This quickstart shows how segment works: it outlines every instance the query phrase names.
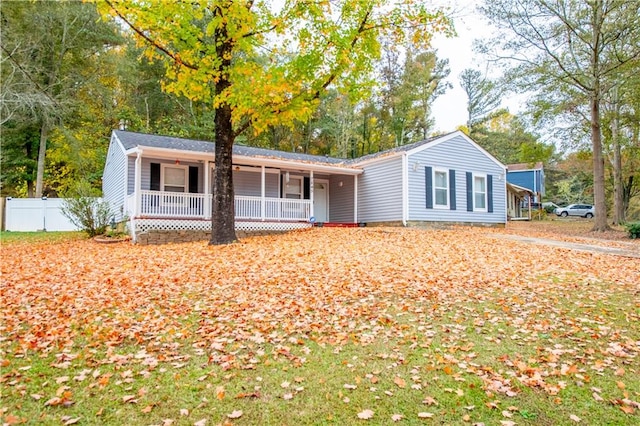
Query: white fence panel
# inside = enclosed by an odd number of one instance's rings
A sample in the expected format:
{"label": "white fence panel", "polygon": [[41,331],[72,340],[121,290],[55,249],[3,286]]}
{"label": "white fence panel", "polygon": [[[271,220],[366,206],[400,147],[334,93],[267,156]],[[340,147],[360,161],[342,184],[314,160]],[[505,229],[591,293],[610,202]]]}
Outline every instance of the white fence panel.
{"label": "white fence panel", "polygon": [[79,229],[66,217],[62,214],[61,207],[64,199],[60,198],[38,199],[34,198],[26,199],[6,198],[6,216],[5,229],[8,231],[21,231],[25,232],[46,230],[47,231],[75,231]]}

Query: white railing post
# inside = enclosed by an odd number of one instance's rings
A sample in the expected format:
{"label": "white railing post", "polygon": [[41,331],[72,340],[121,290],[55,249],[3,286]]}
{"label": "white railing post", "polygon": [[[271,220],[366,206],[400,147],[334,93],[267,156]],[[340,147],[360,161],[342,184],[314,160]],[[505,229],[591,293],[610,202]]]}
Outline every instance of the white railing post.
{"label": "white railing post", "polygon": [[141,190],[142,192],[141,183],[141,171],[142,151],[139,150],[135,162],[135,166],[134,193],[136,194],[135,198],[134,213],[134,217],[140,216],[141,208],[142,197]]}
{"label": "white railing post", "polygon": [[206,219],[210,219],[211,215],[211,207],[210,209],[211,201],[211,193],[210,188],[211,190],[210,175],[211,173],[209,165],[209,161],[208,160],[204,162],[204,196],[203,211],[203,215]]}
{"label": "white railing post", "polygon": [[261,168],[261,191],[260,212],[261,220],[265,222],[266,204],[265,206],[266,200],[266,169],[264,165],[262,165]]}
{"label": "white railing post", "polygon": [[307,219],[309,219],[314,216],[314,175],[313,171],[310,171],[310,187],[309,191],[310,195],[310,205],[308,217]]}

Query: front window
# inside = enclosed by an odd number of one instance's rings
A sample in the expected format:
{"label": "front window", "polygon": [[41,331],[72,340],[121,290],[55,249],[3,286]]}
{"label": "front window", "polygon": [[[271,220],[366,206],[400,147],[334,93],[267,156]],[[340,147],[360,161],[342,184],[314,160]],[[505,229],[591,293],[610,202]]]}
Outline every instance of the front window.
{"label": "front window", "polygon": [[481,211],[487,211],[487,195],[486,182],[487,178],[483,175],[474,175],[473,186],[474,206],[474,210]]}
{"label": "front window", "polygon": [[163,170],[163,177],[162,190],[170,192],[187,192],[187,167],[164,165]]}
{"label": "front window", "polygon": [[449,197],[448,190],[449,192],[448,183],[448,171],[444,170],[434,170],[434,193],[435,207],[441,207],[448,208],[448,203]]}
{"label": "front window", "polygon": [[303,189],[302,181],[302,177],[296,177],[290,176],[288,182],[285,181],[284,194],[284,198],[293,199],[302,199],[303,197],[302,189]]}

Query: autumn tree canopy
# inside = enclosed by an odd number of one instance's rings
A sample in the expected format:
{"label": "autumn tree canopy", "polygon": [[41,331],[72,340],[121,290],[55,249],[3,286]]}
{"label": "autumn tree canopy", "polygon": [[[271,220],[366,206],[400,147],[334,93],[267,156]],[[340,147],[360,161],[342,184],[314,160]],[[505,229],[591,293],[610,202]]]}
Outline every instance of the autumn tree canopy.
{"label": "autumn tree canopy", "polygon": [[420,1],[406,1],[392,6],[381,0],[337,1],[286,1],[282,4],[263,1],[215,1],[205,0],[182,2],[110,0],[97,4],[105,16],[118,19],[127,24],[150,57],[167,61],[165,90],[211,104],[215,112],[215,161],[216,173],[212,219],[212,244],[223,244],[235,241],[231,151],[235,138],[249,127],[260,133],[272,125],[292,125],[295,119],[305,119],[311,116],[321,94],[332,86],[354,98],[362,97],[370,83],[370,70],[380,51],[379,38],[385,35],[399,44],[409,40],[417,47],[428,46],[433,32],[450,30],[450,22],[442,11],[429,11]]}
{"label": "autumn tree canopy", "polygon": [[542,102],[556,117],[562,112],[584,109],[593,155],[593,176],[595,211],[594,230],[607,231],[607,206],[605,188],[605,169],[602,134],[602,104],[606,94],[625,80],[629,69],[634,69],[640,57],[640,2],[625,0],[596,0],[587,2],[574,0],[492,0],[484,2],[482,11],[493,23],[503,30],[503,37],[495,40],[497,57],[513,65],[506,77],[521,90],[529,90],[542,94]]}

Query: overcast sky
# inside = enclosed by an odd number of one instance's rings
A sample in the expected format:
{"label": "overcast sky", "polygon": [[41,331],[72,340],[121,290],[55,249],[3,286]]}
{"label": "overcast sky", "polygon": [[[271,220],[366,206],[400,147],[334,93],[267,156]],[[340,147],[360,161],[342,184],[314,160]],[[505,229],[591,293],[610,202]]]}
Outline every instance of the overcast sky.
{"label": "overcast sky", "polygon": [[[435,119],[435,131],[442,132],[454,131],[457,127],[466,123],[467,119],[466,103],[467,98],[459,83],[459,75],[466,68],[474,68],[484,73],[487,69],[486,64],[472,49],[473,40],[477,38],[483,38],[491,36],[492,30],[476,9],[479,0],[458,0],[445,2],[445,4],[452,4],[454,9],[454,21],[457,37],[449,38],[438,35],[434,40],[433,46],[437,51],[437,57],[448,59],[451,72],[448,80],[454,88],[449,89],[435,101],[432,110],[432,114]],[[514,108],[508,107],[513,112]]]}

